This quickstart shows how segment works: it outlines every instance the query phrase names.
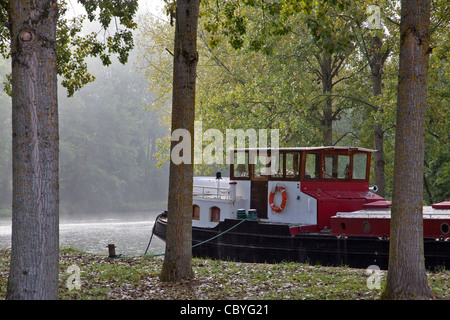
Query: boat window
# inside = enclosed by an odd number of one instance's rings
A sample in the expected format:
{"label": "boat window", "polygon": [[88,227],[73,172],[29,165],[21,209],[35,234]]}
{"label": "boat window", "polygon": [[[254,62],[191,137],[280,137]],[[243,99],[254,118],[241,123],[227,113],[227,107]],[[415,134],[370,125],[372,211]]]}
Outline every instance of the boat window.
{"label": "boat window", "polygon": [[294,153],[286,153],[286,173],[285,177],[288,178],[298,178],[299,176],[300,162],[300,155],[299,151]]}
{"label": "boat window", "polygon": [[326,154],[325,157],[323,172],[323,178],[327,178],[350,179],[350,156],[348,155],[330,154]]}
{"label": "boat window", "polygon": [[306,179],[313,178],[319,178],[320,170],[320,153],[308,153],[306,154],[305,173],[305,177]]}
{"label": "boat window", "polygon": [[193,205],[193,212],[192,219],[195,220],[199,220],[200,218],[200,207],[197,205]]}
{"label": "boat window", "polygon": [[213,206],[215,207],[211,207],[211,221],[214,222],[220,222],[220,208]]}
{"label": "boat window", "polygon": [[253,177],[256,178],[261,178],[265,177],[270,174],[270,167],[267,166],[270,160],[266,154],[260,153],[258,155],[253,158],[254,168]]}
{"label": "boat window", "polygon": [[246,152],[235,152],[234,155],[234,169],[233,171],[234,177],[249,177],[249,154]]}
{"label": "boat window", "polygon": [[276,164],[274,164],[277,169],[277,171],[271,175],[274,178],[283,178],[283,171],[284,165],[283,167],[284,161],[284,155],[283,153],[279,153],[278,157],[273,161],[278,161],[278,163]]}
{"label": "boat window", "polygon": [[352,178],[355,179],[366,179],[367,161],[367,154],[365,153],[355,153],[353,156],[353,169]]}

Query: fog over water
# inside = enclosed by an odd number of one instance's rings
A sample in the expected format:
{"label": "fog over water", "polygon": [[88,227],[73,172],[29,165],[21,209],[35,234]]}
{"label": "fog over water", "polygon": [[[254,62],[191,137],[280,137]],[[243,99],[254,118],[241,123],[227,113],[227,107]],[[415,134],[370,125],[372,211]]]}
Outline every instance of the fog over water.
{"label": "fog over water", "polygon": [[[104,215],[102,219],[87,218],[75,220],[74,219],[68,220],[62,219],[60,226],[60,245],[62,248],[69,247],[77,248],[89,253],[108,255],[108,250],[107,245],[111,243],[116,245],[116,254],[122,254],[126,256],[139,256],[144,254],[150,239],[155,219],[160,212],[147,212],[149,213],[127,214],[126,218],[116,214]],[[11,248],[11,221],[3,218],[0,222],[0,248]],[[147,254],[157,254],[164,253],[165,243],[154,236]]]}

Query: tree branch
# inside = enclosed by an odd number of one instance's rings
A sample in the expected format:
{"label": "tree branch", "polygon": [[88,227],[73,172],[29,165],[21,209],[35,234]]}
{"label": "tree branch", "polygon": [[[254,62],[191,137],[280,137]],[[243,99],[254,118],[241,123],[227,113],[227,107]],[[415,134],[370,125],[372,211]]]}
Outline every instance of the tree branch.
{"label": "tree branch", "polygon": [[353,135],[354,137],[358,139],[358,137],[355,133],[350,131],[351,132],[347,132],[344,134],[338,139],[336,141],[333,145],[334,146],[341,140],[346,136],[349,134]]}

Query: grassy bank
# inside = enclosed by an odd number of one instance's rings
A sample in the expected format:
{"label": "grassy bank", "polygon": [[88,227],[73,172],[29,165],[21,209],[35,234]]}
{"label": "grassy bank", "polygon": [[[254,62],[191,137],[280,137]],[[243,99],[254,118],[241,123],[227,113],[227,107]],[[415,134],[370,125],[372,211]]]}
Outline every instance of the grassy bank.
{"label": "grassy bank", "polygon": [[[171,299],[195,300],[200,299],[260,299],[269,300],[276,299],[323,300],[357,300],[364,299],[369,300],[378,299],[382,289],[369,289],[367,285],[368,276],[365,270],[348,268],[334,268],[293,263],[271,264],[252,264],[199,259],[192,260],[196,279],[179,283],[170,284],[159,281],[159,274],[162,264],[162,258],[144,257],[130,257],[111,259],[105,256],[93,255],[70,250],[62,250],[60,262],[60,299],[105,300],[128,299]],[[450,270],[428,274],[429,283],[437,299],[450,298]],[[0,299],[5,299],[7,278],[9,267],[9,250],[0,250]],[[75,275],[66,272],[72,264],[80,268],[80,288],[68,289],[67,280]],[[384,283],[385,272],[382,272],[381,287]]]}

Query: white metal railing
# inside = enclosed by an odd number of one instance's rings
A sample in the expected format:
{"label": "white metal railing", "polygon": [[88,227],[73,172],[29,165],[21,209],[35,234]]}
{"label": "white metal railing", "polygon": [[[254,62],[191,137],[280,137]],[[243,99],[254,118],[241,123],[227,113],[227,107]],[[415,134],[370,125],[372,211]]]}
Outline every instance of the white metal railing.
{"label": "white metal railing", "polygon": [[230,199],[230,188],[220,187],[206,186],[194,185],[193,188],[193,196],[200,197],[211,198],[226,199]]}

